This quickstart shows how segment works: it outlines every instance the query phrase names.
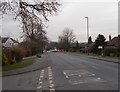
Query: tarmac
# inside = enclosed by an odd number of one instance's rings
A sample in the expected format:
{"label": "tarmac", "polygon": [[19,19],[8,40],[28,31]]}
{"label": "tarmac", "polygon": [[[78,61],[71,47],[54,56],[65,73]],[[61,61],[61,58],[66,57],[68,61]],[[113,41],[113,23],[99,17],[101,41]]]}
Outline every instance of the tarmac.
{"label": "tarmac", "polygon": [[[22,74],[32,72],[45,68],[49,66],[49,61],[45,58],[47,58],[46,55],[42,55],[42,57],[41,58],[37,58],[35,62],[31,65],[26,67],[13,70],[7,71],[1,73],[0,76],[5,77],[6,76],[10,76]],[[114,59],[105,57],[98,56],[100,57],[94,56],[83,55],[89,58],[100,60],[114,63],[119,63],[119,60],[118,59]]]}

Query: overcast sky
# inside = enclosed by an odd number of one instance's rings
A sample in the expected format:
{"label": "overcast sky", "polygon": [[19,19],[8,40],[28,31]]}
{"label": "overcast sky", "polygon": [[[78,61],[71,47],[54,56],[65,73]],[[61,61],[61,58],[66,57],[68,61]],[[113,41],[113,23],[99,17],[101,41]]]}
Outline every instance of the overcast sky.
{"label": "overcast sky", "polygon": [[[65,28],[70,28],[74,30],[75,31],[73,31],[76,36],[76,39],[80,42],[85,42],[87,41],[86,28],[86,19],[83,17],[89,17],[89,25],[90,35],[94,41],[98,34],[103,34],[106,38],[108,41],[108,36],[111,35],[112,37],[117,36],[118,32],[118,2],[114,0],[109,0],[109,2],[106,0],[100,2],[100,0],[92,0],[88,2],[88,0],[87,0],[83,2],[83,0],[62,0],[62,4],[63,4],[60,9],[60,11],[57,16],[54,16],[50,17],[50,21],[47,23],[45,24],[49,27],[45,30],[47,31],[48,38],[53,41],[57,41],[59,36]],[[17,21],[13,21],[11,16],[5,16],[2,20],[0,25],[2,32],[2,36],[9,36],[14,38],[15,39],[20,39],[21,33],[20,23]]]}

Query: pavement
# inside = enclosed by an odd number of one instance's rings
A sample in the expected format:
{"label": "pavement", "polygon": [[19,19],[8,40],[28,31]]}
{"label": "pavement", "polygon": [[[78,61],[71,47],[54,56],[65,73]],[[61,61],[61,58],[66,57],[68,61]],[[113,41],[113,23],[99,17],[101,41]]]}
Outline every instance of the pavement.
{"label": "pavement", "polygon": [[87,56],[90,58],[96,59],[109,62],[115,63],[119,63],[120,65],[120,60],[118,59],[111,58],[107,57],[97,56],[99,57],[95,56]]}
{"label": "pavement", "polygon": [[82,54],[73,53],[69,53],[71,54],[81,56],[90,58],[100,60],[109,62],[114,63],[120,63],[120,60],[116,58],[112,58],[105,56],[95,56]]}
{"label": "pavement", "polygon": [[[0,72],[0,76],[9,76],[22,74],[35,71],[42,69],[48,66],[49,62],[49,60],[45,60],[47,57],[43,55],[42,54],[42,58],[39,58],[35,61],[36,62],[31,65],[27,67],[23,68],[21,68],[14,70],[4,72],[1,74]],[[93,56],[81,55],[81,56],[90,58],[104,61],[115,63],[119,63],[119,60],[118,59],[114,59],[110,58],[112,59],[105,57],[100,57],[102,56],[96,57],[98,56]],[[23,59],[33,58],[31,57],[27,57],[29,58],[25,58]],[[79,55],[81,54],[77,54],[75,55]],[[32,56],[34,57],[36,56]]]}

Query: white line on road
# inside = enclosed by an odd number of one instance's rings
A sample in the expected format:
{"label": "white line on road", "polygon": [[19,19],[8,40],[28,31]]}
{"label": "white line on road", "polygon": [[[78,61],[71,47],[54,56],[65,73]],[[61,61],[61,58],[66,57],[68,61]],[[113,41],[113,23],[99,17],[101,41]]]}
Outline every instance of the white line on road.
{"label": "white line on road", "polygon": [[52,81],[51,79],[49,82],[50,84],[54,82]]}
{"label": "white line on road", "polygon": [[39,76],[39,81],[37,89],[40,90],[38,89],[42,89],[42,87],[43,81],[42,83],[43,79],[45,70],[41,70],[40,77]]}
{"label": "white line on road", "polygon": [[38,86],[37,89],[41,89],[42,87],[43,86]]}
{"label": "white line on road", "polygon": [[66,78],[69,78],[67,75]]}
{"label": "white line on road", "polygon": [[55,91],[53,82],[52,69],[51,67],[48,67],[48,74],[49,84],[50,92],[53,91],[51,92]]}
{"label": "white line on road", "polygon": [[94,66],[92,66],[93,68],[98,69],[98,67]]}

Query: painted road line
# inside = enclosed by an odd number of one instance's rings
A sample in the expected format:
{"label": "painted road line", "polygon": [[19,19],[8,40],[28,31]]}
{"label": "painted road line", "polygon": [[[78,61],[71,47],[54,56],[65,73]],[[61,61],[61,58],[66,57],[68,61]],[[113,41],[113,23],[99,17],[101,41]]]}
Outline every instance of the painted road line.
{"label": "painted road line", "polygon": [[41,81],[40,80],[39,85],[42,85],[43,82]]}
{"label": "painted road line", "polygon": [[44,74],[45,70],[41,70],[40,76],[39,79],[38,85],[37,89],[40,90],[38,89],[42,89],[42,87],[43,81],[42,83],[44,76]]}
{"label": "painted road line", "polygon": [[37,89],[42,89],[42,86],[38,86]]}
{"label": "painted road line", "polygon": [[94,66],[92,66],[93,68],[98,69],[98,67]]}
{"label": "painted road line", "polygon": [[49,76],[49,80],[52,80],[54,78],[50,77]]}
{"label": "painted road line", "polygon": [[50,89],[50,91],[55,91],[54,87],[53,89]]}
{"label": "painted road line", "polygon": [[52,88],[54,87],[54,84],[50,84],[49,87]]}
{"label": "painted road line", "polygon": [[49,82],[49,86],[50,90],[49,88],[50,92],[52,91],[55,91],[53,81],[52,71],[51,67],[48,67],[48,76]]}
{"label": "painted road line", "polygon": [[64,75],[66,75],[65,71],[64,73],[63,71]]}
{"label": "painted road line", "polygon": [[54,82],[51,80],[49,80],[50,85],[52,83]]}
{"label": "painted road line", "polygon": [[80,77],[82,77],[82,75],[77,75]]}
{"label": "painted road line", "polygon": [[66,78],[69,78],[67,75]]}

